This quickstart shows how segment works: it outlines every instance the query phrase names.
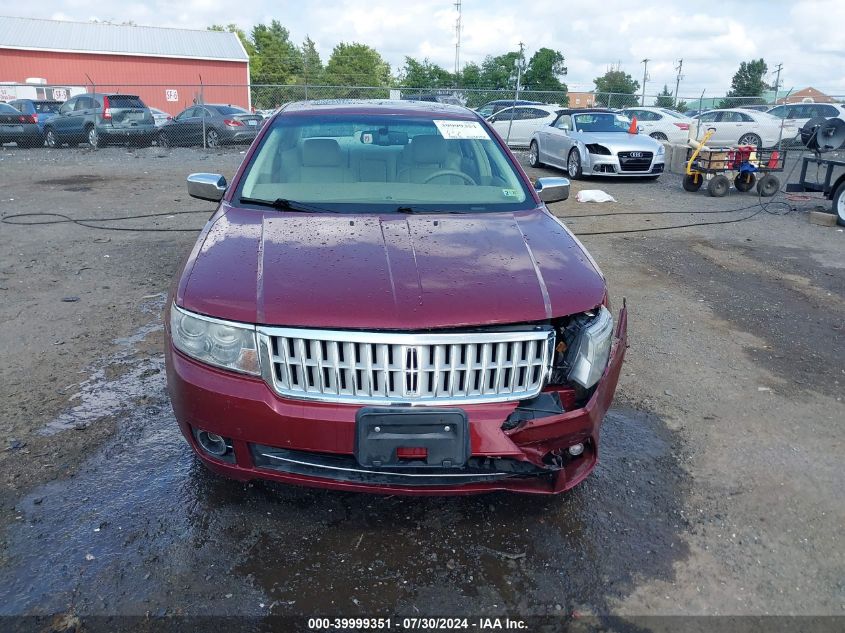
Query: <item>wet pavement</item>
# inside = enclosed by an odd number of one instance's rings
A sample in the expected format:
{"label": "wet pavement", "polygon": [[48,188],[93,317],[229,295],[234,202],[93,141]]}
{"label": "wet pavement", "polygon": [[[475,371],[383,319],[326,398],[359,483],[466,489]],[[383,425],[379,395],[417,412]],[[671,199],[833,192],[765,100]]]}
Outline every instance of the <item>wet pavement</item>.
{"label": "wet pavement", "polygon": [[0,570],[0,586],[4,587],[0,615],[70,613],[82,618],[99,615],[329,615],[558,614],[564,617],[608,613],[610,602],[650,579],[671,579],[674,562],[687,555],[681,534],[690,524],[682,509],[689,483],[680,465],[684,448],[658,417],[620,405],[604,421],[602,459],[594,474],[569,494],[554,498],[501,494],[441,499],[374,496],[227,481],[207,471],[194,457],[179,432],[166,395],[161,342],[160,297],[147,303],[151,323],[118,342],[119,352],[101,362],[81,385],[77,404],[45,427],[58,441],[77,426],[115,418],[117,433],[69,479],[56,480],[33,490],[16,505],[16,518],[5,536],[6,563]]}

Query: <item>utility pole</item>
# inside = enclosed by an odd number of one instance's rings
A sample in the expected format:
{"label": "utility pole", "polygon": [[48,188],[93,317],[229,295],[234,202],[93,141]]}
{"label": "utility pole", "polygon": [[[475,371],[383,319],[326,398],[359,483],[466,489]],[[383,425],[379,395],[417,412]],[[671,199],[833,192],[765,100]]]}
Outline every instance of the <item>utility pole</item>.
{"label": "utility pole", "polygon": [[777,105],[779,89],[780,85],[780,77],[783,66],[783,63],[779,63],[776,69],[776,80],[774,88],[775,88],[775,95],[774,104]]}
{"label": "utility pole", "polygon": [[[515,62],[515,64],[517,71],[517,78],[513,107],[515,110],[516,103],[519,99],[519,95],[521,87],[521,76],[523,71],[524,53],[524,42],[519,42],[520,51],[519,52],[519,56]],[[512,110],[506,137],[506,144],[508,143],[512,127],[513,119],[513,110]]]}
{"label": "utility pole", "polygon": [[645,97],[646,83],[648,79],[647,68],[648,63],[651,59],[646,58],[641,61],[644,65],[644,69],[642,89],[642,101],[641,105],[645,107]]}
{"label": "utility pole", "polygon": [[456,0],[454,5],[456,9],[457,13],[456,23],[455,27],[456,39],[455,51],[454,74],[457,75],[460,71],[460,55],[462,22],[462,4],[461,0]]}
{"label": "utility pole", "polygon": [[677,72],[676,81],[676,86],[674,96],[674,103],[676,107],[678,103],[679,85],[684,76],[682,75],[683,59],[680,59],[676,68]]}

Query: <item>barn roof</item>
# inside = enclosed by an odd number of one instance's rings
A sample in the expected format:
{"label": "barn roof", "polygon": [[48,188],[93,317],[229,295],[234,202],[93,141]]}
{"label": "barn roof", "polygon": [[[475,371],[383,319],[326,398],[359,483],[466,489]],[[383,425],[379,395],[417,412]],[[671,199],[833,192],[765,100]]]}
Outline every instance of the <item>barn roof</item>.
{"label": "barn roof", "polygon": [[237,35],[229,32],[110,24],[94,22],[77,22],[0,16],[0,48],[28,50],[119,55],[198,59],[248,62],[248,57]]}

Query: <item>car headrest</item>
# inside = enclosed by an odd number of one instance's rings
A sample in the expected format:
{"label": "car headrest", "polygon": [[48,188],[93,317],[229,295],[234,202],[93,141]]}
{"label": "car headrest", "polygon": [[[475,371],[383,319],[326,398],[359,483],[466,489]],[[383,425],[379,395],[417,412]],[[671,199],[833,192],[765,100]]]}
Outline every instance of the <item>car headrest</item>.
{"label": "car headrest", "polygon": [[308,167],[315,167],[319,166],[323,167],[330,166],[334,167],[342,165],[342,152],[339,143],[333,139],[314,138],[305,140],[302,145],[302,165]]}
{"label": "car headrest", "polygon": [[420,135],[414,137],[411,143],[412,159],[414,163],[442,163],[446,160],[447,154],[447,148],[446,143],[442,136],[438,135]]}

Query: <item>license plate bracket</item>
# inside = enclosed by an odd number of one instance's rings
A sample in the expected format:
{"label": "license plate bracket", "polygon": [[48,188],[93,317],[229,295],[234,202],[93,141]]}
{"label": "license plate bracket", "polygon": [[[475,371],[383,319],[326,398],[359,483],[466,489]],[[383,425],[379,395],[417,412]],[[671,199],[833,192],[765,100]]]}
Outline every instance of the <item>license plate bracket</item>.
{"label": "license plate bracket", "polygon": [[[381,407],[364,407],[356,415],[355,458],[362,467],[383,468],[458,468],[465,466],[470,453],[470,444],[467,415],[463,410],[455,408]],[[426,454],[410,459],[397,456],[399,449],[424,449]]]}

